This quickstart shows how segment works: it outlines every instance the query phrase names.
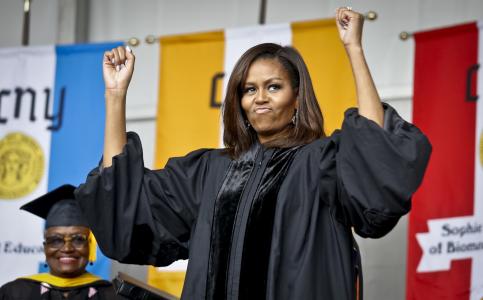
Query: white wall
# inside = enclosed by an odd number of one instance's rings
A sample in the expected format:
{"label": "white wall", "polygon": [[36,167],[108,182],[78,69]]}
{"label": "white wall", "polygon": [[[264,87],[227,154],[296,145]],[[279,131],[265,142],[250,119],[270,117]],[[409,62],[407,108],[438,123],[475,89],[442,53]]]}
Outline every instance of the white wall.
{"label": "white wall", "polygon": [[[31,9],[36,12],[31,15],[30,24],[30,45],[47,45],[56,43],[58,34],[59,0],[53,0],[41,1],[32,1]],[[0,0],[0,47],[13,47],[20,46],[22,39],[23,5],[23,0]]]}
{"label": "white wall", "polygon": [[[366,22],[364,37],[365,54],[381,96],[395,106],[404,118],[411,120],[411,108],[414,43],[412,39],[404,42],[398,39],[398,33],[404,30],[411,32],[475,20],[483,20],[483,0],[361,0],[357,1],[313,0],[268,0],[266,23],[274,23],[332,17],[337,6],[349,5],[360,12],[376,11],[380,17],[374,22]],[[163,35],[195,32],[257,24],[259,0],[144,0],[140,1],[120,0],[95,0],[90,2],[90,19],[88,26],[90,41],[125,40],[133,36],[143,39],[148,34]],[[394,231],[381,240],[359,240],[363,253],[366,299],[404,299],[407,226],[407,219],[403,218]],[[159,66],[159,54],[156,46],[143,44],[134,50],[137,56],[136,71],[128,98],[128,129],[137,131],[142,136],[146,165],[152,165],[154,154],[155,113],[156,107],[158,74],[155,66]],[[59,39],[60,6],[58,0],[33,0],[31,41],[32,45],[56,43]],[[21,0],[0,0],[0,47],[18,46],[20,42],[22,11]],[[116,269],[137,273],[141,278],[145,268],[117,266]]]}

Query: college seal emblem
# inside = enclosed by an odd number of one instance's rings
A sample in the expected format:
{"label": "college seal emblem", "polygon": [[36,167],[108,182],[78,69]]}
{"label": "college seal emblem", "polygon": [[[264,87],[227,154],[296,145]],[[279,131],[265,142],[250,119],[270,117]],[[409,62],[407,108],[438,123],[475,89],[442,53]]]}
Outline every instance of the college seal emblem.
{"label": "college seal emblem", "polygon": [[45,161],[43,151],[39,144],[32,138],[25,134],[18,132],[7,134],[0,142],[0,199],[13,199],[25,196],[34,191],[40,182],[44,173]]}

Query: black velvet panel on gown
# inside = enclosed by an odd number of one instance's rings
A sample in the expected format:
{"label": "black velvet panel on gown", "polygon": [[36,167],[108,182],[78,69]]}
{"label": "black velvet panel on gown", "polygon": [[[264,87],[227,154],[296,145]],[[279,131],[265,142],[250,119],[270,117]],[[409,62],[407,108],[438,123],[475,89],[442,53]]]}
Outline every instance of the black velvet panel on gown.
{"label": "black velvet panel on gown", "polygon": [[[256,195],[250,209],[243,249],[239,299],[264,299],[266,292],[267,274],[273,225],[273,221],[279,189],[288,170],[298,147],[288,149],[280,149],[274,150],[262,176],[262,180],[258,185]],[[217,198],[214,211],[213,227],[210,248],[210,260],[207,284],[206,299],[226,299],[226,287],[229,258],[231,247],[235,220],[240,200],[252,174],[255,164],[256,148],[249,152],[240,159],[236,161],[231,165]]]}
{"label": "black velvet panel on gown", "polygon": [[255,163],[254,160],[258,147],[255,147],[238,160],[232,163],[217,197],[214,210],[212,233],[210,243],[210,260],[208,274],[206,293],[206,299],[226,299],[226,288],[228,264],[231,247],[231,242],[235,217],[240,200],[245,187],[249,179]]}
{"label": "black velvet panel on gown", "polygon": [[299,147],[289,149],[279,149],[275,150],[265,170],[262,181],[258,188],[256,195],[251,207],[248,221],[243,250],[239,294],[240,299],[266,299],[267,272],[271,247],[273,224],[278,194],[281,185]]}

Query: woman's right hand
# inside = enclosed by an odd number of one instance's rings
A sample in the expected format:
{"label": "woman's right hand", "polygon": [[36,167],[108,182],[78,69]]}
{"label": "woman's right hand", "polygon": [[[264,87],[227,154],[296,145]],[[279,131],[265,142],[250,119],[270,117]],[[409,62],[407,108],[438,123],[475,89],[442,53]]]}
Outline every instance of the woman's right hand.
{"label": "woman's right hand", "polygon": [[129,46],[120,46],[104,53],[103,64],[103,75],[106,92],[117,92],[126,93],[134,70],[135,57]]}

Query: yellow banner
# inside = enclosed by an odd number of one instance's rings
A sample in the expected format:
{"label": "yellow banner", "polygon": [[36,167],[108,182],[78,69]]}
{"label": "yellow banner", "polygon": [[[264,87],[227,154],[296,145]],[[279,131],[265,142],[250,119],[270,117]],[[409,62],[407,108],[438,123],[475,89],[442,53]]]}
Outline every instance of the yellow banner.
{"label": "yellow banner", "polygon": [[[210,107],[211,85],[213,77],[218,73],[223,72],[224,44],[224,35],[222,31],[213,32],[165,37],[160,39],[161,48],[159,94],[157,122],[155,157],[155,168],[163,168],[169,157],[184,155],[196,149],[209,147],[217,148],[219,144],[220,109]],[[217,95],[221,98],[221,84],[220,82]]]}
{"label": "yellow banner", "polygon": [[184,282],[186,271],[159,271],[153,267],[148,267],[148,284],[168,293],[176,296],[180,298]]}
{"label": "yellow banner", "polygon": [[326,134],[330,135],[333,131],[341,126],[344,112],[347,108],[356,106],[356,99],[355,88],[350,64],[342,44],[340,40],[334,19],[322,20],[292,23],[292,44],[301,54],[308,67],[311,77],[316,95],[323,114]]}

